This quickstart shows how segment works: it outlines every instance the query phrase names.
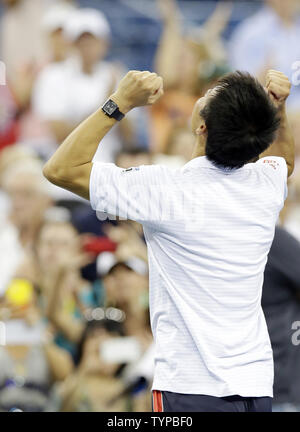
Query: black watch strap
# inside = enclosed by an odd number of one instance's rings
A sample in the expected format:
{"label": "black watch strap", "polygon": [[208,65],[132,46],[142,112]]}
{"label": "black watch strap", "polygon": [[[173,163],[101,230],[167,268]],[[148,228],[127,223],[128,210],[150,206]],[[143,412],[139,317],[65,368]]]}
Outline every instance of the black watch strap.
{"label": "black watch strap", "polygon": [[121,121],[125,116],[119,109],[118,105],[113,101],[110,99],[106,101],[102,107],[102,110],[108,117],[113,118],[118,121]]}

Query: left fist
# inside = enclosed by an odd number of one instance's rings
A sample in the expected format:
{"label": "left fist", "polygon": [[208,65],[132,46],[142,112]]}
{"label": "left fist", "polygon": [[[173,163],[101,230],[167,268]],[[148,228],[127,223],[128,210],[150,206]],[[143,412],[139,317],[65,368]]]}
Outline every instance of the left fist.
{"label": "left fist", "polygon": [[291,84],[287,76],[281,72],[273,70],[269,70],[267,74],[266,81],[266,88],[269,95],[272,101],[277,108],[281,108],[284,104],[290,94]]}

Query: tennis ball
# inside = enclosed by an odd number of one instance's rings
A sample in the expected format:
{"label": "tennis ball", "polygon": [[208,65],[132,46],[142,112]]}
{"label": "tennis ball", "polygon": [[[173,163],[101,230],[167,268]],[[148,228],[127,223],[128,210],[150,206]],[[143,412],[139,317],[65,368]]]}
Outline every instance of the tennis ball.
{"label": "tennis ball", "polygon": [[13,279],[7,288],[5,295],[6,299],[12,304],[16,306],[22,307],[27,305],[32,302],[33,298],[33,286],[29,281],[21,279]]}

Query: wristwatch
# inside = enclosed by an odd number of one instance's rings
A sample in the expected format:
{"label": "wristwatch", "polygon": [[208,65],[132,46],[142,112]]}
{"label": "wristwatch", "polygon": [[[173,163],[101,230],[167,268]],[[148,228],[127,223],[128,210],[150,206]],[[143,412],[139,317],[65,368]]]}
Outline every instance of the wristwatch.
{"label": "wristwatch", "polygon": [[121,121],[125,116],[119,109],[118,105],[112,100],[110,98],[108,101],[107,100],[103,106],[102,105],[102,110],[108,117],[113,118],[118,121]]}

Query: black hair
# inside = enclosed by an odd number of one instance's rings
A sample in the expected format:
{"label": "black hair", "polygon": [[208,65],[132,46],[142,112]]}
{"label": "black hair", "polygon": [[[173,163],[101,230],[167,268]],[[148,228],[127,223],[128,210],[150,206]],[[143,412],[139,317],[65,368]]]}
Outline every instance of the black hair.
{"label": "black hair", "polygon": [[99,320],[95,319],[88,321],[78,344],[76,352],[74,356],[74,362],[76,366],[78,366],[82,358],[84,345],[86,341],[90,334],[96,330],[101,329],[105,329],[107,332],[121,336],[125,336],[125,332],[122,323],[120,322],[105,318]]}
{"label": "black hair", "polygon": [[226,75],[218,81],[215,94],[210,98],[200,114],[205,121],[207,129],[206,156],[214,165],[230,169],[238,168],[255,159],[271,145],[275,138],[280,122],[277,110],[262,85],[248,73],[237,71]]}
{"label": "black hair", "polygon": [[128,270],[132,272],[133,272],[133,269],[128,266],[125,262],[117,262],[117,263],[113,265],[110,269],[107,274],[108,275],[114,274],[116,270],[121,268],[124,269]]}

